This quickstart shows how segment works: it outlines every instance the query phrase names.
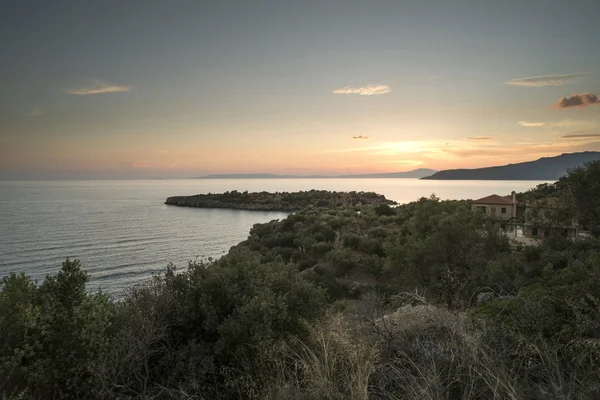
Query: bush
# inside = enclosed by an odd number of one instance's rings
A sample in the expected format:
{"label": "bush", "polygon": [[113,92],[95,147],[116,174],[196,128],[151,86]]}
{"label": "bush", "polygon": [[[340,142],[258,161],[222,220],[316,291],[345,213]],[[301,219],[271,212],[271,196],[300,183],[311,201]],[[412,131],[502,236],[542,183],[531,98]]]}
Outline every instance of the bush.
{"label": "bush", "polygon": [[26,391],[36,398],[72,398],[85,396],[95,385],[91,366],[96,355],[109,349],[118,331],[119,305],[112,302],[104,294],[87,295],[85,285],[89,278],[81,269],[78,261],[66,260],[57,276],[48,276],[38,289],[27,276],[12,274],[3,278],[0,285],[0,392]]}
{"label": "bush", "polygon": [[391,216],[396,214],[396,213],[395,209],[386,204],[381,204],[377,206],[376,206],[374,210],[377,215],[380,216]]}

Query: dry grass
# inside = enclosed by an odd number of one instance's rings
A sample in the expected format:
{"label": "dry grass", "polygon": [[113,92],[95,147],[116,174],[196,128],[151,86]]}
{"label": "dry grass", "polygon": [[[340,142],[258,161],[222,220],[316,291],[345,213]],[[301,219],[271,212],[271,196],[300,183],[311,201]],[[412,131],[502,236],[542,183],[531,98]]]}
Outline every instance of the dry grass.
{"label": "dry grass", "polygon": [[600,359],[596,341],[574,344],[568,349],[546,340],[520,337],[517,345],[514,337],[510,338],[498,326],[492,327],[481,324],[474,325],[466,314],[456,313],[421,302],[416,305],[405,305],[380,319],[379,325],[374,325],[374,335],[380,339],[380,358],[372,375],[370,398],[393,399],[499,399],[552,399],[557,400],[600,399]]}
{"label": "dry grass", "polygon": [[[580,344],[571,350],[572,360],[566,362],[564,356],[565,350],[543,341],[535,342],[525,339],[516,347],[497,331],[479,324],[476,328],[466,314],[450,312],[442,307],[437,307],[422,301],[400,307],[385,316],[374,314],[372,304],[362,310],[361,318],[338,314],[322,325],[314,329],[310,339],[304,342],[296,340],[281,344],[267,355],[271,367],[265,369],[265,393],[254,398],[303,400],[314,399],[355,399],[462,400],[473,399],[518,400],[522,399],[565,400],[591,400],[600,398],[600,359],[590,353],[597,343]],[[364,309],[370,309],[371,313],[364,313]]]}
{"label": "dry grass", "polygon": [[[525,399],[548,400],[600,400],[600,341],[573,342],[568,349],[546,341],[529,338],[507,338],[497,326],[474,325],[466,313],[453,313],[444,308],[428,304],[423,297],[413,293],[402,297],[393,312],[383,313],[376,298],[368,298],[350,312],[335,314],[312,329],[307,339],[291,337],[274,344],[266,343],[259,353],[259,360],[249,360],[246,370],[233,372],[229,387],[223,391],[222,399],[310,400],[314,399],[333,400],[399,399],[418,400],[462,400],[473,399],[516,400]],[[158,398],[202,398],[194,388],[158,391]],[[565,354],[570,354],[571,359],[565,359]],[[196,393],[195,397],[186,393]]]}
{"label": "dry grass", "polygon": [[377,361],[378,354],[377,345],[362,340],[358,340],[353,329],[341,315],[336,315],[320,326],[313,328],[310,339],[306,341],[291,339],[272,347],[265,354],[265,368],[261,378],[266,388],[264,392],[252,397],[276,400],[282,399],[299,400],[317,399],[330,400],[364,400],[369,398],[369,382]]}

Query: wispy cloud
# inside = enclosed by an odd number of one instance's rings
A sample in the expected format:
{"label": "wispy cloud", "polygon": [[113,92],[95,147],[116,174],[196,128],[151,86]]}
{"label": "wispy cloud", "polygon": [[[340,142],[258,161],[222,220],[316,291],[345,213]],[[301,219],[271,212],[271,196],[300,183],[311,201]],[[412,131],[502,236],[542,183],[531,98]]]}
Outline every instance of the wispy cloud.
{"label": "wispy cloud", "polygon": [[520,121],[517,123],[521,126],[526,127],[541,127],[545,125],[547,124],[544,122],[534,122]]}
{"label": "wispy cloud", "polygon": [[585,93],[574,94],[569,97],[564,97],[557,102],[556,107],[558,108],[583,107],[588,106],[594,104],[600,104],[598,96],[591,93],[587,92]]}
{"label": "wispy cloud", "polygon": [[594,129],[600,129],[600,124],[596,123],[592,121],[585,120],[581,120],[565,119],[566,120],[556,121],[548,124],[549,127],[556,128],[565,128],[583,130],[583,129],[587,130]]}
{"label": "wispy cloud", "polygon": [[365,140],[369,139],[369,136],[366,136],[361,135],[357,136],[353,136],[352,139],[359,140]]}
{"label": "wispy cloud", "polygon": [[129,86],[126,86],[97,81],[92,85],[78,88],[74,89],[69,89],[65,90],[68,94],[79,95],[88,95],[108,93],[121,92],[130,92],[133,88]]}
{"label": "wispy cloud", "polygon": [[561,153],[591,150],[600,150],[600,140],[584,141],[573,138],[568,138],[572,140],[561,140],[556,142],[540,143],[518,143],[516,142],[506,146],[488,147],[472,147],[454,148],[442,149],[443,152],[456,158],[475,158],[488,159],[492,158],[503,159],[514,159],[516,157],[523,159],[546,155],[556,155]]}
{"label": "wispy cloud", "polygon": [[359,87],[350,86],[346,86],[346,87],[334,90],[332,93],[337,94],[350,94],[369,95],[367,96],[374,95],[380,95],[392,92],[391,89],[388,85],[367,85]]}
{"label": "wispy cloud", "polygon": [[353,148],[337,149],[319,151],[318,153],[339,153],[358,152],[372,150],[374,150],[385,149],[389,147],[385,145],[377,145],[373,146],[370,146]]}
{"label": "wispy cloud", "polygon": [[570,83],[580,79],[587,74],[585,73],[575,73],[571,74],[545,75],[537,76],[520,78],[514,79],[504,82],[504,84],[512,85],[517,86],[534,87],[549,86],[558,86]]}
{"label": "wispy cloud", "polygon": [[490,136],[471,136],[473,137],[469,137],[465,138],[465,140],[476,141],[488,140],[492,140],[494,138]]}
{"label": "wispy cloud", "polygon": [[417,165],[421,165],[425,164],[425,162],[420,160],[384,160],[379,162],[382,164],[399,164],[412,165],[416,166]]}
{"label": "wispy cloud", "polygon": [[364,157],[375,160],[379,163],[389,164],[401,164],[410,160],[457,161],[467,163],[480,162],[484,165],[493,165],[489,163],[505,164],[511,162],[518,162],[531,160],[543,156],[552,156],[557,154],[589,150],[600,150],[600,136],[593,136],[600,131],[590,130],[584,131],[572,131],[563,138],[557,137],[541,142],[520,140],[506,143],[493,140],[484,140],[469,142],[462,140],[438,141],[403,141],[382,143],[376,146],[367,146],[354,148],[326,150],[319,153],[346,153],[351,152],[362,153]]}
{"label": "wispy cloud", "polygon": [[45,111],[38,109],[34,109],[30,112],[25,114],[23,114],[23,116],[30,117],[35,117],[45,115]]}
{"label": "wispy cloud", "polygon": [[573,132],[573,133],[561,136],[560,138],[563,139],[593,139],[600,138],[600,134],[598,133],[589,133],[577,132]]}
{"label": "wispy cloud", "polygon": [[129,166],[131,168],[136,169],[140,169],[151,168],[152,166],[152,164],[146,161],[134,161],[132,162],[125,162],[125,165]]}

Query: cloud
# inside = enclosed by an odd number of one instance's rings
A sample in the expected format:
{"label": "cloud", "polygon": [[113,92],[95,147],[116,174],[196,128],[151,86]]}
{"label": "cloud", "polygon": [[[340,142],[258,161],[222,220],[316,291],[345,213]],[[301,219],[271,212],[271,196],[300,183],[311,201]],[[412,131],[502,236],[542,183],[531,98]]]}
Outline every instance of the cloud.
{"label": "cloud", "polygon": [[600,104],[598,96],[588,92],[584,93],[574,94],[569,97],[564,97],[557,102],[556,106],[558,108],[583,107],[594,104]]}
{"label": "cloud", "polygon": [[595,151],[600,150],[600,140],[587,141],[575,140],[570,141],[564,140],[554,142],[537,144],[535,143],[528,144],[524,143],[519,144],[515,143],[507,146],[487,147],[474,147],[452,148],[445,149],[442,151],[456,158],[480,158],[489,159],[493,158],[514,160],[512,162],[517,158],[527,160],[527,158],[532,159],[535,157],[582,151]]}
{"label": "cloud", "polygon": [[366,136],[361,135],[357,136],[353,136],[352,139],[360,140],[364,140],[369,139],[369,136]]}
{"label": "cloud", "polygon": [[491,140],[494,138],[490,136],[474,136],[472,137],[468,137],[464,139],[467,140],[476,141],[487,140]]}
{"label": "cloud", "polygon": [[153,165],[148,162],[144,161],[135,161],[133,162],[126,163],[132,168],[135,169],[140,169],[151,168],[152,166]]}
{"label": "cloud", "polygon": [[367,96],[374,95],[380,95],[392,92],[391,89],[388,85],[367,85],[365,86],[357,87],[349,86],[339,89],[333,90],[332,94],[350,94],[369,95]]}
{"label": "cloud", "polygon": [[548,126],[555,128],[579,128],[579,130],[584,129],[596,129],[600,128],[599,124],[592,121],[580,120],[576,120],[566,119],[561,121],[557,121],[549,124]]}
{"label": "cloud", "polygon": [[328,150],[324,150],[317,152],[320,153],[339,153],[356,152],[372,150],[384,149],[389,148],[385,145],[377,145],[375,146],[371,146],[355,148],[336,149]]}
{"label": "cloud", "polygon": [[425,164],[425,162],[420,160],[384,160],[379,162],[379,163],[386,164],[403,164],[416,166]]}
{"label": "cloud", "polygon": [[23,116],[30,117],[34,117],[41,116],[45,114],[45,111],[39,109],[35,109],[30,112],[25,114],[23,114]]}
{"label": "cloud", "polygon": [[317,152],[321,154],[328,153],[338,153],[361,152],[373,152],[369,155],[390,155],[417,152],[437,145],[433,142],[419,141],[399,141],[397,142],[391,142],[383,143],[378,145],[361,147],[340,149],[324,150]]}
{"label": "cloud", "polygon": [[536,122],[518,121],[520,122],[516,122],[521,126],[526,127],[540,127],[546,125],[546,123],[544,122]]}
{"label": "cloud", "polygon": [[558,86],[570,83],[580,79],[587,74],[585,73],[575,73],[571,74],[545,75],[531,77],[527,77],[515,79],[504,82],[504,84],[512,85],[517,86],[534,87],[549,86]]}
{"label": "cloud", "polygon": [[65,91],[69,94],[78,95],[87,95],[107,93],[122,92],[128,92],[132,90],[132,87],[113,84],[111,84],[104,82],[97,82],[93,85],[76,89],[69,89]]}
{"label": "cloud", "polygon": [[591,138],[589,139],[596,138],[600,138],[600,134],[596,133],[583,133],[573,132],[573,133],[561,136],[560,138],[563,139],[582,139]]}

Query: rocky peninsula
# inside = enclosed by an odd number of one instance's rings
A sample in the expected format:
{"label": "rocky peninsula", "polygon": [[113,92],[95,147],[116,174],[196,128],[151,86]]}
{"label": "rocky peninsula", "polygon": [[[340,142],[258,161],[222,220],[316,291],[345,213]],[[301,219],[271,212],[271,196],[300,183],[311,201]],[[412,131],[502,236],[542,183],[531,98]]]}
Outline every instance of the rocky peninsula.
{"label": "rocky peninsula", "polygon": [[234,191],[216,194],[212,193],[187,196],[176,196],[167,198],[165,204],[186,207],[209,208],[219,208],[264,211],[279,211],[292,212],[311,207],[332,207],[354,205],[396,205],[394,201],[387,199],[382,195],[371,192],[340,192],[321,190],[315,190],[295,192],[257,192],[249,193]]}

